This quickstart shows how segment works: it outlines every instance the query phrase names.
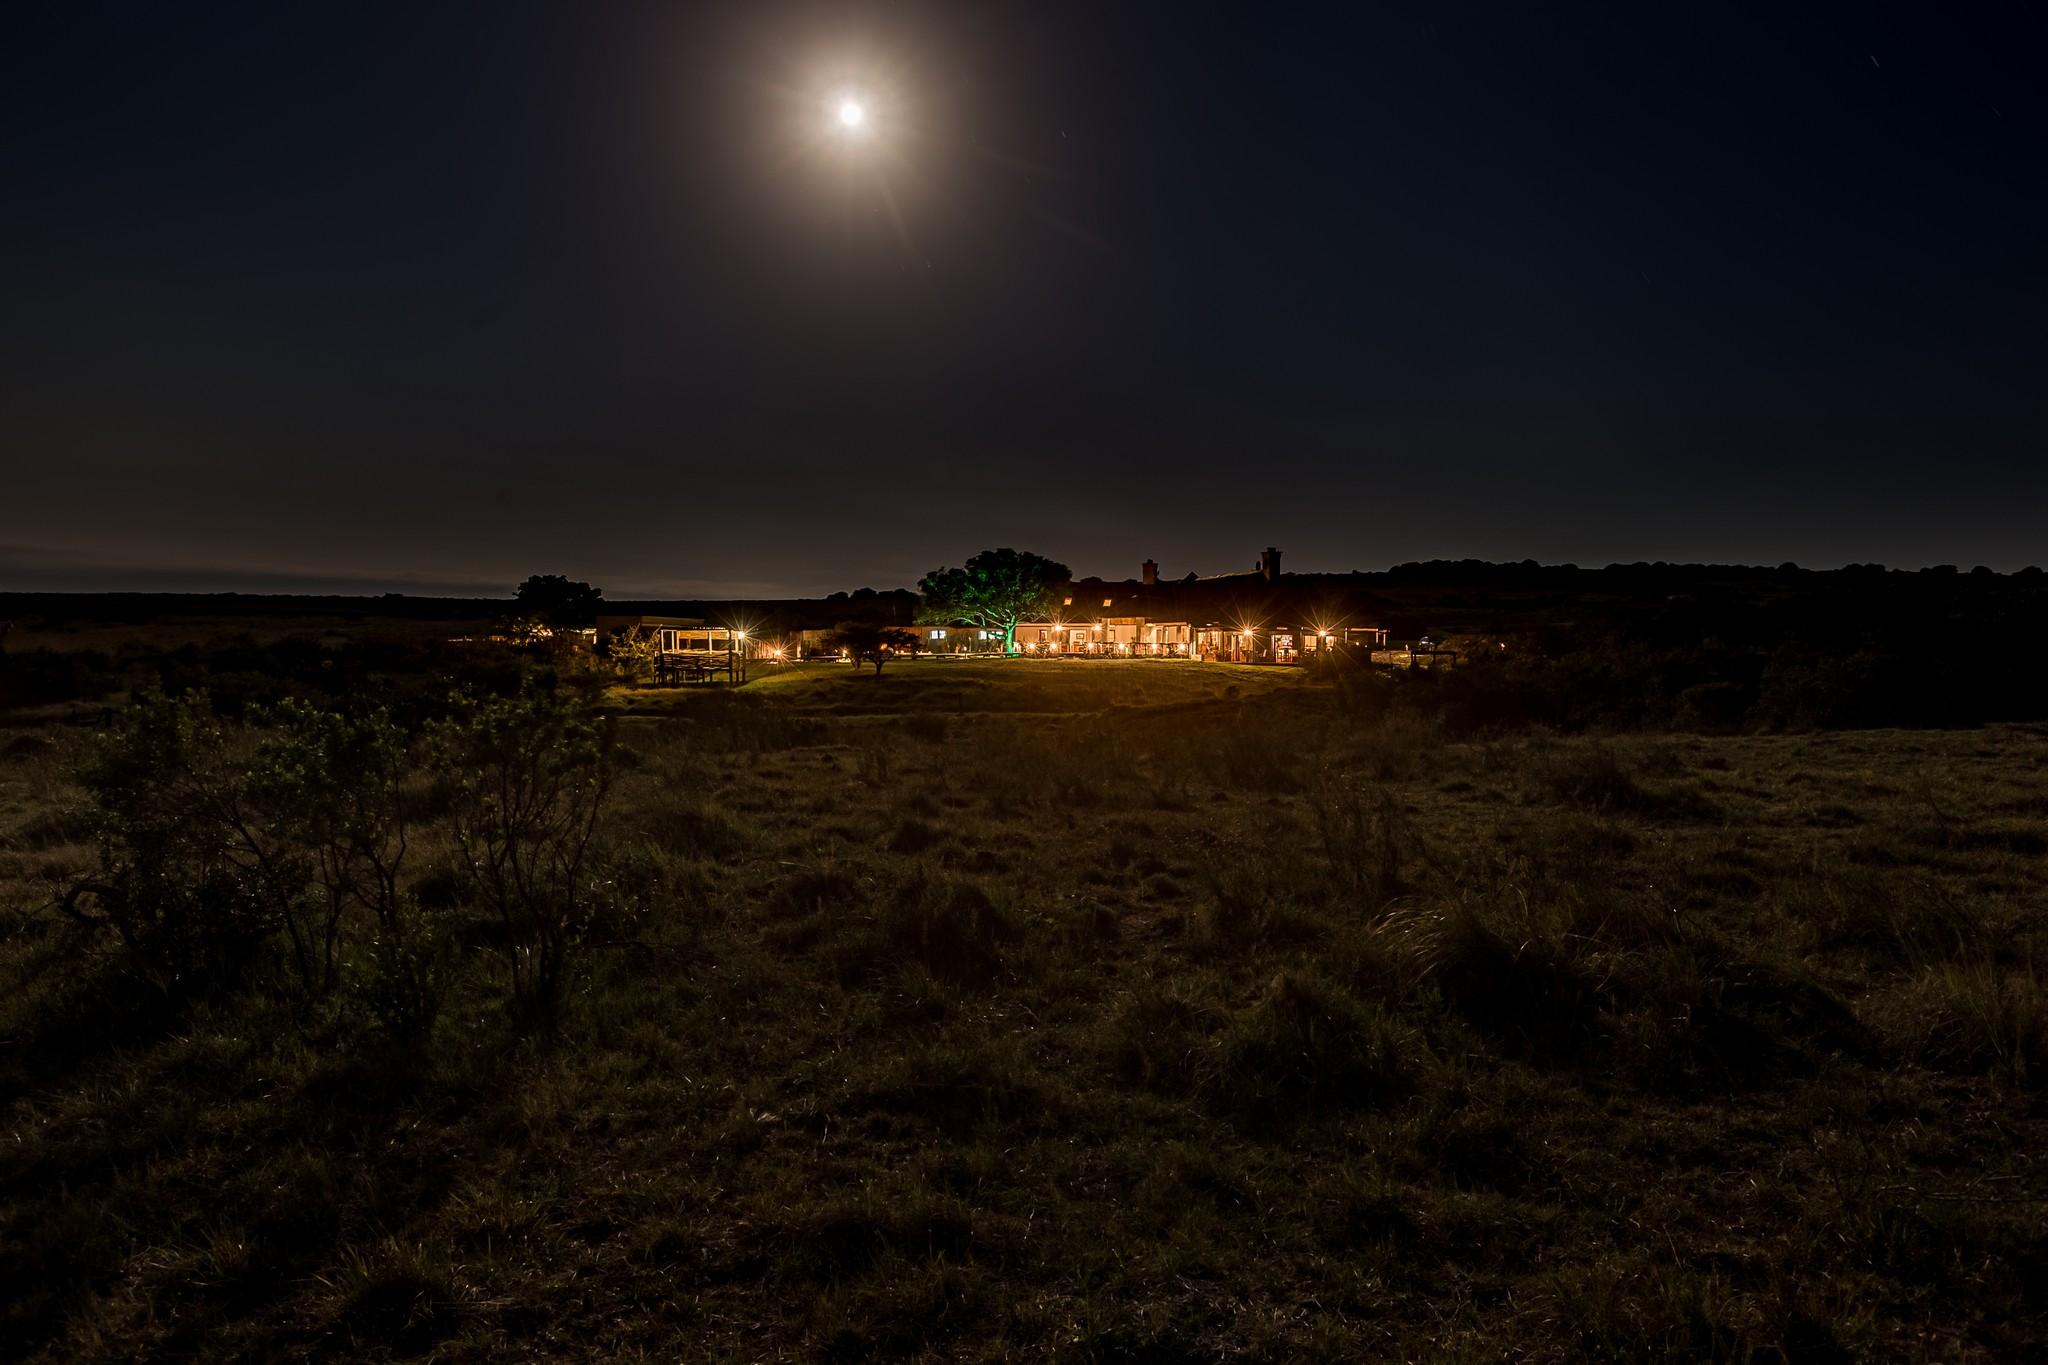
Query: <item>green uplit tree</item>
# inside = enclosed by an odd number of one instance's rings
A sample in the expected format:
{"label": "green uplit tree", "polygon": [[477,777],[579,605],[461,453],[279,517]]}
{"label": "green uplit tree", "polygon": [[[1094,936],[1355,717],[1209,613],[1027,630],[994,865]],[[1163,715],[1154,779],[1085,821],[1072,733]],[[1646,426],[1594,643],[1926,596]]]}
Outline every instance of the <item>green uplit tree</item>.
{"label": "green uplit tree", "polygon": [[1001,548],[982,551],[957,568],[942,568],[925,575],[919,584],[921,599],[919,619],[934,624],[965,624],[1001,632],[1004,654],[1016,654],[1015,629],[1022,619],[1044,615],[1050,608],[1057,588],[1072,578],[1067,566],[1030,552]]}

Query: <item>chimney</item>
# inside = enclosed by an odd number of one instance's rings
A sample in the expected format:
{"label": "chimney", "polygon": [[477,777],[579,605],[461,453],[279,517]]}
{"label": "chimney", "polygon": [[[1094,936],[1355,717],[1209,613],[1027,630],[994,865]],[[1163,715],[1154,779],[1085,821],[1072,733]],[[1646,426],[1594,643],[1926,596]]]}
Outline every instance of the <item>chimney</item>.
{"label": "chimney", "polygon": [[1141,565],[1141,577],[1142,585],[1147,589],[1157,586],[1158,565],[1155,561],[1148,559]]}
{"label": "chimney", "polygon": [[1269,546],[1261,554],[1260,571],[1267,582],[1274,582],[1280,575],[1281,551],[1276,547]]}

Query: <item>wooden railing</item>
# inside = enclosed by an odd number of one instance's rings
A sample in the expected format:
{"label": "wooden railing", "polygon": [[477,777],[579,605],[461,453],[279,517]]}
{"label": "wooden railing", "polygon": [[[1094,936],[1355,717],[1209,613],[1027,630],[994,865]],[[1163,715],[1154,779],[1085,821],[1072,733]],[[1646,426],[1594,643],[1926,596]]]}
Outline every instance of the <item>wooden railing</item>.
{"label": "wooden railing", "polygon": [[729,682],[735,679],[736,654],[725,651],[666,652],[657,657],[654,666],[654,682],[656,686],[680,686],[686,683],[707,682],[722,673]]}

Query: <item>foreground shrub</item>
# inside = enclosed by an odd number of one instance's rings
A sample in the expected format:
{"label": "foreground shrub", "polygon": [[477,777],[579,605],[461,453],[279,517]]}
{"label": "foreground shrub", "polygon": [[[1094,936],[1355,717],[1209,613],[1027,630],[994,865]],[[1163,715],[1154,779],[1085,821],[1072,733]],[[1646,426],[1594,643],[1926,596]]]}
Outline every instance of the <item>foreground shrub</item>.
{"label": "foreground shrub", "polygon": [[324,994],[335,985],[344,919],[355,907],[367,912],[373,922],[374,993],[395,1006],[399,996],[413,1000],[388,1019],[409,1032],[428,1023],[430,986],[424,974],[432,953],[423,953],[416,906],[400,885],[410,835],[401,790],[412,761],[407,738],[382,712],[354,718],[289,702],[267,718],[275,728],[260,741],[240,791],[224,814],[278,893],[278,907],[301,982],[310,994]]}
{"label": "foreground shrub", "polygon": [[290,703],[245,725],[222,722],[203,693],[181,698],[148,695],[127,711],[83,777],[95,803],[93,824],[100,846],[100,874],[74,887],[63,903],[74,916],[115,933],[135,970],[165,993],[219,983],[251,963],[268,940],[281,933],[292,983],[310,1001],[332,993],[352,949],[363,949],[365,994],[376,1015],[403,1035],[431,1027],[448,949],[401,880],[410,835],[401,788],[412,758],[407,739],[382,712],[354,718]]}
{"label": "foreground shrub", "polygon": [[613,731],[596,723],[586,705],[538,692],[520,697],[465,704],[431,730],[431,747],[446,786],[449,827],[477,901],[497,917],[515,1000],[524,1008],[551,1017],[569,966],[602,904],[594,883],[596,833],[613,777]]}
{"label": "foreground shrub", "polygon": [[76,920],[111,931],[122,942],[129,969],[167,996],[212,988],[240,973],[278,922],[279,870],[266,867],[246,836],[238,832],[241,778],[226,733],[203,697],[176,700],[153,694],[129,708],[83,776],[95,804],[94,824],[99,856],[98,876],[72,886],[62,905]]}

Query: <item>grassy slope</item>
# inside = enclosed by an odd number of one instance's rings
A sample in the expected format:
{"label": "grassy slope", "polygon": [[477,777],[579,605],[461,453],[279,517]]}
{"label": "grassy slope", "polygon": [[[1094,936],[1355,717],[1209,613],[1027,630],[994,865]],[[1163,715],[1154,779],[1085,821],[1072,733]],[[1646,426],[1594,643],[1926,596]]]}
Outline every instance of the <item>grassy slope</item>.
{"label": "grassy slope", "polygon": [[[43,920],[6,919],[0,1334],[43,1356],[539,1353],[758,1358],[911,1353],[1177,1359],[1253,1356],[2012,1358],[2044,1339],[2043,1123],[2038,1062],[2048,736],[2039,731],[1433,745],[1416,727],[1347,715],[1296,675],[1186,666],[914,664],[882,675],[796,670],[745,690],[621,698],[637,763],[614,822],[662,887],[636,942],[598,952],[560,1041],[512,1037],[482,992],[459,1002],[431,1057],[410,1063],[304,1031],[254,1000],[166,1020],[60,962]],[[0,762],[0,898],[23,909],[85,857],[62,818],[65,737],[25,737]]]}

